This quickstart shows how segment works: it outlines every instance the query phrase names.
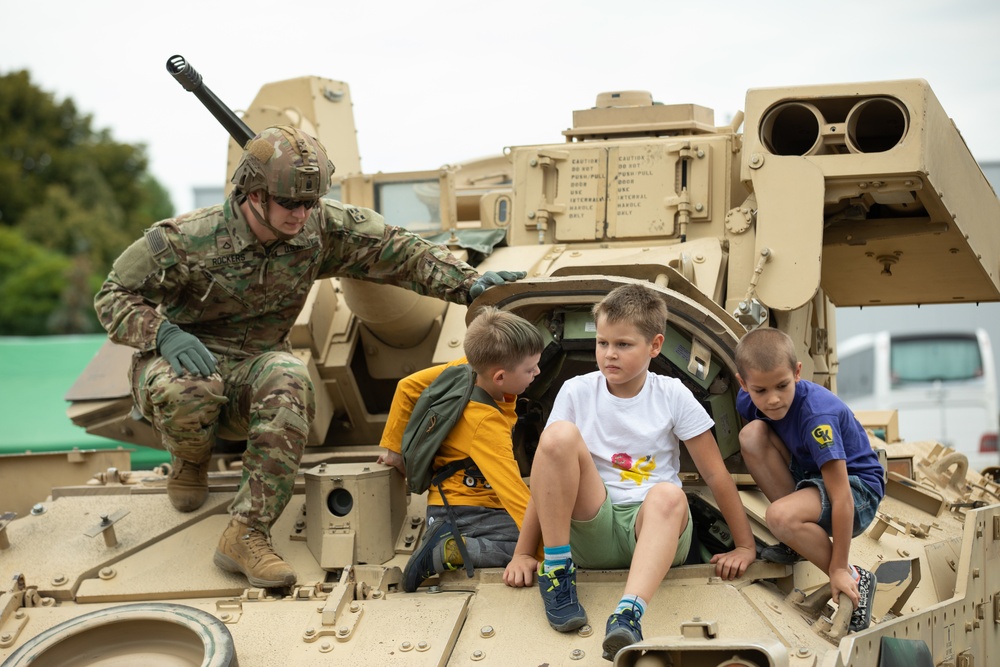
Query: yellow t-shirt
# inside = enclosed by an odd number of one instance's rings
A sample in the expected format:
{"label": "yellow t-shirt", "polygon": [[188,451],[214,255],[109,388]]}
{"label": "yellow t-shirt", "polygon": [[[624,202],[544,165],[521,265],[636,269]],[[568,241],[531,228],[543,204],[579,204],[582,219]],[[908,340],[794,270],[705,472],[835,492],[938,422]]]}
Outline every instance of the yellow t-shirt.
{"label": "yellow t-shirt", "polygon": [[[511,432],[516,422],[516,396],[505,395],[504,400],[497,403],[499,410],[490,405],[470,401],[461,418],[443,442],[434,461],[435,468],[439,468],[453,461],[471,457],[482,476],[475,475],[473,470],[457,472],[442,484],[449,503],[456,506],[479,506],[506,510],[520,529],[529,498],[529,490],[522,479],[513,451]],[[398,383],[380,445],[392,451],[400,452],[402,436],[414,405],[420,394],[447,367],[467,362],[462,358],[452,362],[422,370],[403,379]],[[433,486],[428,493],[428,505],[443,505],[440,494]]]}

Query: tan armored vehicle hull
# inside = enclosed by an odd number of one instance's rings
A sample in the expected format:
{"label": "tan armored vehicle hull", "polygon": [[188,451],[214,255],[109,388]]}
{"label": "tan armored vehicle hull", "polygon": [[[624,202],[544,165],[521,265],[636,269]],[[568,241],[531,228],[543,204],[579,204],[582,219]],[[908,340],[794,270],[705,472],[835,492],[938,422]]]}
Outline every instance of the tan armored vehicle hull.
{"label": "tan armored vehicle hull", "polygon": [[[836,390],[835,306],[999,300],[1000,203],[925,81],[901,81],[749,91],[744,126],[715,127],[712,110],[694,105],[659,105],[640,92],[605,93],[552,145],[514,147],[493,158],[408,174],[361,174],[346,83],[309,78],[268,85],[244,117],[253,128],[286,121],[320,135],[338,167],[337,197],[381,210],[389,221],[437,237],[480,269],[527,270],[526,280],[489,290],[467,309],[388,288],[341,280],[318,282],[290,337],[296,352],[309,363],[318,392],[318,414],[298,493],[273,530],[277,549],[296,567],[299,584],[291,590],[265,591],[211,565],[212,554],[236,483],[240,434],[223,434],[209,502],[195,514],[176,514],[165,498],[165,471],[128,472],[125,456],[88,483],[24,491],[33,509],[0,519],[0,656],[10,665],[182,664],[187,665],[560,665],[601,664],[602,620],[622,592],[624,571],[581,571],[579,593],[595,624],[565,635],[548,628],[537,590],[506,588],[499,569],[450,574],[410,595],[400,590],[401,571],[423,532],[424,497],[406,495],[399,474],[373,462],[395,382],[415,370],[459,356],[466,321],[484,304],[512,310],[537,323],[548,339],[540,376],[528,390],[515,440],[526,476],[541,425],[564,378],[595,368],[589,307],[619,283],[643,280],[660,292],[671,312],[667,343],[652,370],[681,378],[712,415],[719,444],[761,545],[776,543],[763,522],[767,503],[740,460],[733,349],[744,331],[761,325],[781,328],[795,340],[804,376]],[[987,666],[1000,652],[1000,487],[969,469],[963,457],[933,442],[899,443],[893,413],[862,415],[887,463],[889,487],[874,524],[852,544],[852,560],[879,577],[871,628],[847,635],[848,614],[829,601],[825,576],[809,563],[786,566],[758,561],[737,581],[718,580],[711,565],[695,563],[671,569],[644,621],[645,642],[620,652],[614,664],[648,667],[940,665]],[[159,446],[156,432],[132,418],[124,370],[130,351],[109,344],[70,391],[72,419],[87,431],[128,442]],[[682,475],[700,531],[727,538],[714,501],[690,461],[682,461]],[[4,485],[30,463],[11,460],[0,473]]]}

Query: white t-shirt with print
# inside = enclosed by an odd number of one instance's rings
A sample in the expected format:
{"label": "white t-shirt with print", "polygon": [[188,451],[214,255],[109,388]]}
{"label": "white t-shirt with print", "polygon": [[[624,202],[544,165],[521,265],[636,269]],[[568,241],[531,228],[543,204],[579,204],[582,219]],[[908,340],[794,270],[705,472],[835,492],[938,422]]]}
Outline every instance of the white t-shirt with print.
{"label": "white t-shirt with print", "polygon": [[677,379],[649,372],[641,390],[635,397],[625,399],[614,396],[607,388],[606,380],[600,370],[566,380],[556,397],[547,425],[557,421],[571,421],[577,426],[606,485],[613,505],[642,502],[647,492],[654,484],[665,481],[681,486],[679,475],[679,441],[694,437],[710,429],[715,423],[686,387]]}

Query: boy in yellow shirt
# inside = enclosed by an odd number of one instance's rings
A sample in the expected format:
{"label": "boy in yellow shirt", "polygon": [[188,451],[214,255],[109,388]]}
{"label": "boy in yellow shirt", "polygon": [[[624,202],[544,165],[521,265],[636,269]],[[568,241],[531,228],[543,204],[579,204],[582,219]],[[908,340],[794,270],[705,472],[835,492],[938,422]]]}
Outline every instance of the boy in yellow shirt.
{"label": "boy in yellow shirt", "polygon": [[403,470],[400,452],[402,437],[414,405],[420,395],[446,367],[467,361],[477,374],[476,382],[495,402],[497,407],[470,400],[459,420],[442,443],[433,464],[435,471],[454,461],[471,458],[473,463],[444,481],[441,486],[455,515],[458,526],[452,526],[438,489],[432,486],[428,492],[427,531],[420,546],[411,557],[404,570],[403,589],[411,593],[425,580],[447,570],[459,569],[465,564],[456,542],[456,528],[463,538],[474,567],[505,567],[514,553],[530,492],[522,479],[513,451],[512,430],[516,422],[516,397],[526,389],[539,372],[538,363],[544,343],[536,327],[517,315],[489,307],[484,309],[468,327],[464,341],[465,358],[423,370],[404,378],[398,384],[380,445],[387,450],[378,461]]}

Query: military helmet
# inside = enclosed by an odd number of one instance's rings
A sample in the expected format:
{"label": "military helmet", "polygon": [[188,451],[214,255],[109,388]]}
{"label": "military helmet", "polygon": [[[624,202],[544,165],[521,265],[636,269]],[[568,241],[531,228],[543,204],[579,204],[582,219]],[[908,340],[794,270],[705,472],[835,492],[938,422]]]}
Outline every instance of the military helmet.
{"label": "military helmet", "polygon": [[268,127],[251,139],[244,148],[243,155],[233,174],[232,181],[239,193],[246,194],[262,189],[273,196],[303,200],[321,198],[329,189],[334,166],[328,158],[326,150],[317,139],[294,127],[284,125]]}

